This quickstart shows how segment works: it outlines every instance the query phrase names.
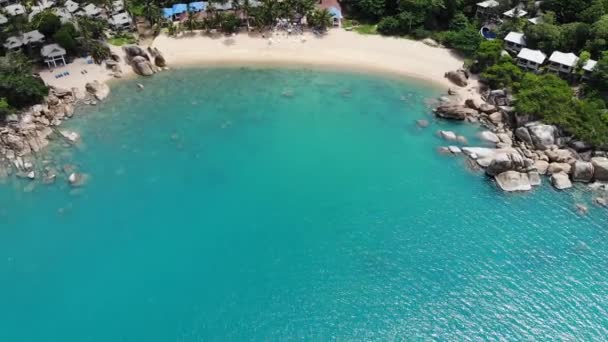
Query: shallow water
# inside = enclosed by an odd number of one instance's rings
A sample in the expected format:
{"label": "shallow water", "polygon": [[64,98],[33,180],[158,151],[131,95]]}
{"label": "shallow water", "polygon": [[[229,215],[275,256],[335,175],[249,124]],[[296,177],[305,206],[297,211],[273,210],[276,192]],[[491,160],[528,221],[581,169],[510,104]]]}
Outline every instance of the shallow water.
{"label": "shallow water", "polygon": [[[27,183],[11,181],[0,188],[0,341],[191,341],[214,340],[402,340],[557,339],[600,340],[608,335],[608,212],[592,205],[584,191],[558,192],[546,186],[525,194],[502,194],[492,183],[464,166],[463,159],[440,155],[434,151],[442,143],[434,133],[437,129],[453,129],[474,139],[475,127],[435,121],[428,129],[416,129],[415,119],[432,119],[424,103],[440,91],[420,84],[362,75],[301,70],[241,69],[181,70],[117,84],[108,102],[88,109],[69,124],[83,134],[83,145],[60,158],[91,175],[88,185],[74,192],[61,180],[54,186],[37,185],[32,192],[22,192]],[[591,209],[585,217],[576,213],[573,205],[585,201]],[[134,83],[145,83],[140,93]]]}

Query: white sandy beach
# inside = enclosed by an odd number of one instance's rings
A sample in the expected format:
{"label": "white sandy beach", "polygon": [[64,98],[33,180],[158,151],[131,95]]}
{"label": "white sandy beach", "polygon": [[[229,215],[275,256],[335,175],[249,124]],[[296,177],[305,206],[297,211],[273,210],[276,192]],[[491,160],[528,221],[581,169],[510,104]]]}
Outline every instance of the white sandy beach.
{"label": "white sandy beach", "polygon": [[[185,33],[180,37],[170,37],[162,34],[153,41],[152,46],[157,47],[164,55],[170,67],[193,65],[249,65],[253,64],[311,66],[358,71],[378,72],[393,76],[414,78],[430,82],[447,90],[448,86],[457,91],[461,99],[476,95],[474,89],[477,83],[473,81],[468,88],[459,88],[450,83],[443,75],[448,71],[462,68],[463,60],[447,49],[428,46],[418,41],[372,35],[364,35],[339,29],[333,29],[326,35],[320,38],[310,34],[289,36],[285,33],[275,33],[270,37],[253,36],[243,33],[229,37],[222,35],[210,37],[200,32]],[[47,84],[62,88],[83,87],[86,83],[94,80],[107,81],[112,79],[111,72],[103,66],[88,64],[82,59],[78,59],[72,63],[52,71],[42,71],[41,75]],[[131,67],[123,64],[124,78],[132,75]],[[67,71],[71,74],[67,77],[55,78],[56,73]],[[119,47],[113,47],[113,51],[119,51],[119,55],[123,55]],[[87,73],[80,73],[86,69]]]}

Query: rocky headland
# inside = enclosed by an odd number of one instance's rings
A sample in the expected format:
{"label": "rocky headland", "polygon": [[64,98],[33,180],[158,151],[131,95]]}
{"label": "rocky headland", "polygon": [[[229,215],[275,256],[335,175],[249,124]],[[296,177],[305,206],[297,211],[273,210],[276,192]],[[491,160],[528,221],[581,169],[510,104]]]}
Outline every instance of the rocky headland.
{"label": "rocky headland", "polygon": [[[484,146],[472,147],[461,137],[450,131],[439,131],[439,136],[454,145],[441,148],[441,152],[456,154],[465,156],[473,167],[484,170],[485,174],[494,179],[498,187],[507,192],[518,191],[528,191],[541,184],[544,177],[552,186],[559,190],[571,188],[574,182],[585,183],[592,189],[600,193],[594,200],[605,207],[608,190],[608,152],[594,147],[567,134],[558,127],[525,116],[515,115],[513,104],[515,100],[506,90],[487,90],[478,98],[451,101],[445,98],[434,109],[435,116],[443,119],[462,121],[478,124],[485,129],[479,133],[480,140],[484,142]],[[465,86],[468,75],[463,71],[455,71],[445,75],[457,86]]]}

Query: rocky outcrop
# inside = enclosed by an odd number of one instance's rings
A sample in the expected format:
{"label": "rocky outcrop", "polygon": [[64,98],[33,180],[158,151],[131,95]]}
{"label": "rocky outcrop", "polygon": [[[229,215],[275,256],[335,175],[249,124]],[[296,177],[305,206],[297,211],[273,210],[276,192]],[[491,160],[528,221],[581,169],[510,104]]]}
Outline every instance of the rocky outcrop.
{"label": "rocky outcrop", "polygon": [[439,131],[439,135],[444,139],[448,141],[455,141],[457,140],[457,136],[454,132],[450,131],[445,131],[441,130],[443,131]]}
{"label": "rocky outcrop", "polygon": [[596,181],[607,182],[608,182],[608,158],[604,157],[595,157],[591,159],[591,160],[594,170],[594,177]]}
{"label": "rocky outcrop", "polygon": [[164,57],[160,51],[156,48],[154,48],[148,47],[148,51],[150,54],[154,59],[154,64],[158,67],[166,67],[167,65],[166,61]]}
{"label": "rocky outcrop", "polygon": [[496,182],[500,188],[504,191],[510,192],[519,191],[528,191],[532,189],[529,178],[527,174],[514,171],[507,171],[495,176]]}
{"label": "rocky outcrop", "polygon": [[539,174],[544,175],[546,174],[548,169],[549,165],[548,161],[542,160],[536,160],[533,165],[533,167]]}
{"label": "rocky outcrop", "polygon": [[126,61],[129,63],[136,57],[141,57],[149,61],[150,59],[148,55],[145,50],[140,47],[136,45],[127,45],[122,48],[125,53],[126,57]]}
{"label": "rocky outcrop", "polygon": [[130,63],[133,69],[136,74],[143,76],[149,76],[153,75],[156,71],[155,67],[153,66],[149,60],[141,56],[134,56]]}
{"label": "rocky outcrop", "polygon": [[567,189],[572,187],[572,184],[567,174],[563,172],[559,172],[554,174],[551,176],[551,182],[554,187],[559,190]]}
{"label": "rocky outcrop", "polygon": [[515,135],[519,140],[524,142],[529,145],[533,145],[532,138],[527,128],[525,127],[518,127],[514,132]]}
{"label": "rocky outcrop", "polygon": [[469,116],[477,116],[480,114],[477,110],[460,105],[454,104],[445,104],[440,106],[435,109],[435,114],[442,118],[454,120],[465,120]]}
{"label": "rocky outcrop", "polygon": [[572,180],[580,182],[587,182],[585,183],[591,182],[594,176],[594,168],[592,162],[577,161],[572,164]]}
{"label": "rocky outcrop", "polygon": [[547,174],[550,175],[557,173],[561,173],[570,174],[572,168],[570,164],[565,163],[561,163],[553,162],[555,163],[550,163],[548,168],[547,170]]}
{"label": "rocky outcrop", "polygon": [[445,76],[449,80],[456,85],[460,87],[466,87],[468,84],[467,76],[465,72],[461,70],[457,70],[459,71],[451,71],[446,73]]}
{"label": "rocky outcrop", "polygon": [[100,100],[106,99],[110,92],[110,89],[108,85],[99,81],[95,80],[95,81],[87,83],[85,87],[87,91],[88,92],[93,95],[96,99],[102,101]]}
{"label": "rocky outcrop", "polygon": [[486,173],[489,175],[494,176],[507,171],[525,171],[526,167],[525,166],[524,160],[520,154],[514,151],[509,153],[507,152],[501,152],[494,155],[486,169]]}
{"label": "rocky outcrop", "polygon": [[530,135],[532,143],[534,147],[540,150],[546,150],[556,142],[557,131],[556,126],[537,123],[525,125]]}
{"label": "rocky outcrop", "polygon": [[500,141],[499,137],[495,134],[489,131],[484,131],[480,133],[479,136],[481,140],[495,144],[499,143]]}

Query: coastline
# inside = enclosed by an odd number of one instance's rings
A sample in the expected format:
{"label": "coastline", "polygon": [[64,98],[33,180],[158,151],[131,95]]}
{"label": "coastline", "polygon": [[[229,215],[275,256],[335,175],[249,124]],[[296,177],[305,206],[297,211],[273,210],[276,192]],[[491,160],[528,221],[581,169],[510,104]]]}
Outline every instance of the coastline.
{"label": "coastline", "polygon": [[[271,33],[265,37],[243,33],[231,36],[220,35],[210,36],[198,31],[183,34],[178,37],[172,37],[162,34],[154,39],[150,47],[159,49],[170,67],[228,67],[251,66],[293,68],[306,67],[327,70],[378,74],[393,78],[406,78],[427,83],[443,92],[451,89],[455,95],[452,101],[463,102],[467,98],[478,97],[477,82],[471,79],[467,87],[457,87],[446,78],[444,73],[462,68],[463,60],[448,49],[439,47],[431,47],[419,41],[375,35],[365,35],[334,28],[322,37],[317,37],[311,33],[289,36],[285,33]],[[122,78],[115,78],[112,71],[104,65],[88,64],[82,57],[56,71],[44,70],[39,73],[49,86],[65,89],[77,88],[84,91],[86,83],[96,81],[110,83],[124,79],[129,79],[136,76],[131,67],[125,62],[123,56],[119,64],[122,71]],[[112,46],[111,50],[122,57],[124,53],[121,47]],[[70,72],[69,77],[55,78],[55,72]],[[88,70],[86,74],[80,73],[84,69]]]}

